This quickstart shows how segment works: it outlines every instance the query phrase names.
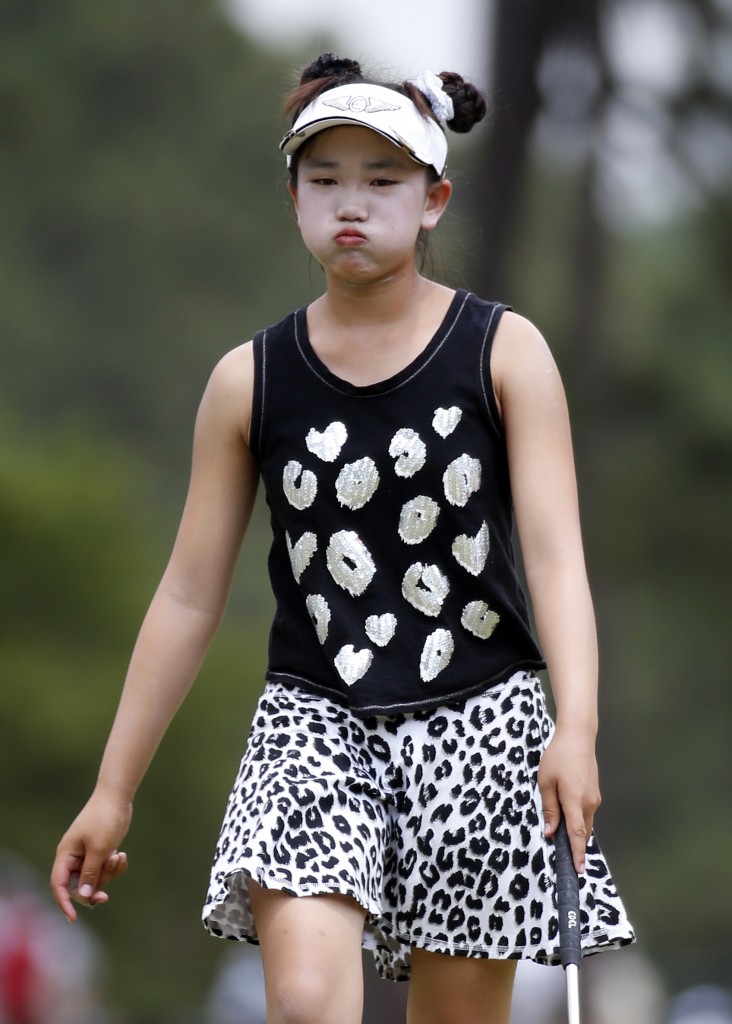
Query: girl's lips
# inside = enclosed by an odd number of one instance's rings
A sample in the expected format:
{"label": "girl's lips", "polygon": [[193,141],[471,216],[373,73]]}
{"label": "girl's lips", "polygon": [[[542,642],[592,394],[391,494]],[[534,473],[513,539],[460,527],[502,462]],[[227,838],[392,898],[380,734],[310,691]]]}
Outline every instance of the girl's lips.
{"label": "girl's lips", "polygon": [[335,238],[336,243],[343,246],[351,246],[358,245],[366,241],[366,236],[357,230],[351,229],[345,229],[338,233]]}

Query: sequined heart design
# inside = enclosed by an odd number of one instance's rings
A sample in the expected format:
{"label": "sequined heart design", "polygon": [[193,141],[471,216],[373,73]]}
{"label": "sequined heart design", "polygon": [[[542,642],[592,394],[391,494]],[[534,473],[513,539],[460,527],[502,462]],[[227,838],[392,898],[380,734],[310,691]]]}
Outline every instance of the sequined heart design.
{"label": "sequined heart design", "polygon": [[334,421],[327,426],[324,431],[320,432],[314,428],[310,429],[306,437],[306,445],[309,451],[325,462],[332,463],[337,459],[347,438],[347,429],[341,421]]}
{"label": "sequined heart design", "polygon": [[474,601],[466,605],[462,612],[461,622],[464,628],[480,639],[486,639],[491,636],[500,620],[498,613],[492,611],[484,601]]}
{"label": "sequined heart design", "polygon": [[286,541],[293,573],[298,583],[302,574],[309,564],[317,548],[317,538],[315,534],[311,532],[305,532],[293,546],[289,534],[286,532]]}
{"label": "sequined heart design", "polygon": [[331,617],[330,607],[324,597],[318,594],[310,595],[306,598],[306,607],[315,627],[317,636],[320,643],[324,644],[328,635],[328,629]]}
{"label": "sequined heart design", "polygon": [[489,530],[487,524],[484,522],[476,536],[461,535],[456,538],[452,546],[452,554],[461,566],[474,576],[478,576],[485,566],[489,550]]}
{"label": "sequined heart design", "polygon": [[439,408],[435,411],[432,423],[434,429],[443,439],[450,435],[455,429],[461,419],[462,413],[460,408],[454,406],[449,408]]}
{"label": "sequined heart design", "polygon": [[371,615],[366,619],[365,628],[368,638],[375,644],[380,647],[385,647],[391,640],[395,633],[397,622],[396,617],[390,613],[385,613],[381,615]]}
{"label": "sequined heart design", "polygon": [[445,629],[437,629],[426,638],[420,659],[420,670],[421,678],[428,683],[447,667],[454,651],[454,642],[451,632]]}
{"label": "sequined heart design", "polygon": [[340,676],[347,685],[351,686],[363,677],[370,667],[373,657],[372,651],[365,649],[356,651],[353,645],[344,645],[334,659],[335,666]]}
{"label": "sequined heart design", "polygon": [[295,460],[291,460],[285,467],[283,474],[283,491],[291,505],[299,510],[303,510],[309,507],[314,501],[317,491],[317,479],[314,473],[308,470],[304,470],[301,464]]}

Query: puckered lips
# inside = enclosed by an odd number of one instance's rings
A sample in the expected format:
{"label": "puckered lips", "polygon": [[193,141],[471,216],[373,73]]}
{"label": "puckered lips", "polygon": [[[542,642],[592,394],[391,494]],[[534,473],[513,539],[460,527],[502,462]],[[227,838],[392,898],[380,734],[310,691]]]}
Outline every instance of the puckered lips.
{"label": "puckered lips", "polygon": [[357,228],[353,227],[344,227],[335,236],[335,243],[344,247],[358,247],[367,241],[366,235]]}

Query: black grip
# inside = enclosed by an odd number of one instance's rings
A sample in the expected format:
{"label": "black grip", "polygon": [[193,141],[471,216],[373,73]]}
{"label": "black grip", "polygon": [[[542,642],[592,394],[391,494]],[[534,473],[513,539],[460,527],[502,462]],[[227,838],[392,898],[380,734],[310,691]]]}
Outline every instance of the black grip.
{"label": "black grip", "polygon": [[579,881],[575,870],[570,843],[564,819],[562,818],[555,836],[555,853],[557,905],[559,924],[559,950],[562,966],[566,968],[570,963],[579,966],[581,958],[581,932],[579,890]]}

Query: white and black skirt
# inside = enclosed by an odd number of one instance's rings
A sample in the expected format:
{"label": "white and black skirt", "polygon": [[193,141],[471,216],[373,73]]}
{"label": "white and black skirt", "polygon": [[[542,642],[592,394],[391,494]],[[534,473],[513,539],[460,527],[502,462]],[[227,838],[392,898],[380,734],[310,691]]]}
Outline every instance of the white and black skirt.
{"label": "white and black skirt", "polygon": [[[469,700],[416,713],[358,719],[343,704],[277,683],[269,684],[258,703],[247,748],[231,793],[215,855],[203,917],[206,928],[217,937],[257,942],[246,879],[298,896],[332,893],[352,896],[365,910],[364,945],[373,950],[379,974],[393,980],[408,979],[411,947],[461,956],[527,959],[549,964],[558,962],[553,843],[544,837],[537,773],[540,757],[553,732],[539,679],[523,672]],[[586,870],[580,881],[583,954],[632,943],[634,934],[594,834],[587,849]]]}

